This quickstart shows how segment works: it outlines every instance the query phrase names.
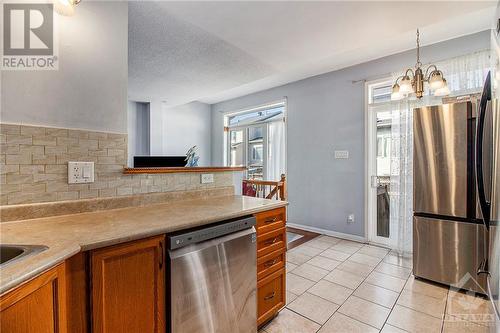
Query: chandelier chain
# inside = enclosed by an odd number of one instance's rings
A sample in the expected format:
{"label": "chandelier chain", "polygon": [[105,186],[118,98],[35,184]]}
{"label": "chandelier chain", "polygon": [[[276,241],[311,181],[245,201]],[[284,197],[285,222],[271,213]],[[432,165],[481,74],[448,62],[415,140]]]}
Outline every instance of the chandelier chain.
{"label": "chandelier chain", "polygon": [[422,63],[420,61],[420,36],[419,29],[417,29],[416,37],[417,47],[417,57],[416,68],[417,68],[421,67]]}

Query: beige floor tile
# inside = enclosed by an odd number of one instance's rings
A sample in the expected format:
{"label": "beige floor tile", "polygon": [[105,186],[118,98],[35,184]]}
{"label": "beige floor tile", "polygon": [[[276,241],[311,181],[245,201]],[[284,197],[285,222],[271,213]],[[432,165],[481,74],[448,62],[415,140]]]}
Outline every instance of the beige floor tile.
{"label": "beige floor tile", "polygon": [[306,263],[308,264],[325,269],[329,271],[333,270],[334,269],[343,262],[336,260],[321,256],[317,256],[315,257],[314,257]]}
{"label": "beige floor tile", "polygon": [[306,262],[312,258],[314,256],[305,255],[301,253],[298,253],[290,251],[288,253],[287,251],[286,258],[287,262],[290,262],[297,265],[300,265]]}
{"label": "beige floor tile", "polygon": [[339,309],[338,312],[360,321],[364,323],[380,329],[382,328],[391,310],[379,305],[354,296],[350,296],[346,301]]}
{"label": "beige floor tile", "polygon": [[321,325],[325,323],[330,317],[339,307],[339,305],[328,301],[315,295],[306,292],[300,296],[287,306],[287,308],[292,310]]}
{"label": "beige floor tile", "polygon": [[287,273],[286,279],[286,290],[287,290],[297,295],[304,293],[304,292],[315,284],[315,282],[299,276],[292,273]]}
{"label": "beige floor tile", "polygon": [[336,312],[326,323],[319,331],[318,333],[377,333],[378,331],[377,329],[361,322],[344,315]]}
{"label": "beige floor tile", "polygon": [[286,303],[288,304],[294,301],[294,300],[299,296],[293,293],[288,290],[286,292]]}
{"label": "beige floor tile", "polygon": [[365,265],[373,267],[377,266],[382,259],[365,254],[357,252],[352,255],[349,259],[349,260]]}
{"label": "beige floor tile", "polygon": [[299,266],[295,264],[287,261],[286,264],[286,271],[289,272],[293,271],[296,267],[297,267]]}
{"label": "beige floor tile", "polygon": [[323,250],[325,250],[329,248],[334,244],[317,238],[314,239],[306,243],[306,245],[311,247]]}
{"label": "beige floor tile", "polygon": [[362,247],[367,244],[364,243],[353,241],[343,239],[343,240],[340,241],[340,244],[346,245],[348,246],[355,247],[359,249],[362,248]]}
{"label": "beige floor tile", "polygon": [[410,290],[403,290],[397,302],[397,304],[410,308],[414,310],[422,312],[440,319],[444,318],[444,314],[446,303],[446,299],[439,299],[428,296],[414,292]]}
{"label": "beige floor tile", "polygon": [[320,280],[324,277],[329,273],[329,271],[307,263],[306,263],[299,266],[293,270],[293,274],[303,277],[316,282]]}
{"label": "beige floor tile", "polygon": [[343,286],[330,282],[326,280],[321,280],[308,290],[308,292],[315,295],[323,298],[337,304],[341,304],[352,294],[353,290]]}
{"label": "beige floor tile", "polygon": [[323,250],[308,246],[307,243],[305,244],[300,246],[289,251],[287,252],[290,253],[295,253],[302,254],[308,256],[313,257],[317,255],[323,251]]}
{"label": "beige floor tile", "polygon": [[489,321],[490,320],[484,321],[473,321],[465,320],[461,318],[448,315],[445,315],[445,318],[443,328],[443,332],[467,332],[496,333],[494,327],[493,322]]}
{"label": "beige floor tile", "polygon": [[416,279],[412,274],[408,279],[404,289],[411,290],[415,292],[440,299],[446,299],[448,292],[448,288],[444,286],[436,284],[423,280]]}
{"label": "beige floor tile", "polygon": [[325,257],[339,261],[343,261],[349,258],[350,254],[343,252],[335,250],[335,249],[333,246],[332,248],[325,250],[319,255]]}
{"label": "beige floor tile", "polygon": [[398,305],[395,305],[386,323],[399,328],[409,332],[428,333],[439,333],[441,330],[441,320],[423,313]]}
{"label": "beige floor tile", "polygon": [[379,258],[381,259],[385,257],[389,252],[389,250],[384,248],[371,245],[365,245],[357,252]]}
{"label": "beige floor tile", "polygon": [[366,283],[363,283],[356,289],[353,295],[372,302],[383,306],[388,308],[392,308],[396,302],[398,298],[399,294],[396,292],[380,287]]}
{"label": "beige floor tile", "polygon": [[350,255],[353,254],[359,250],[359,248],[348,244],[343,243],[339,243],[331,247],[332,250],[334,250],[346,253]]}
{"label": "beige floor tile", "polygon": [[364,278],[358,275],[348,272],[337,269],[335,269],[327,275],[324,279],[330,282],[332,282],[346,287],[352,289],[356,289],[362,282]]}
{"label": "beige floor tile", "polygon": [[408,268],[412,268],[413,266],[413,259],[409,257],[403,257],[399,255],[395,254],[391,252],[392,253],[390,253],[384,257],[383,261],[387,263],[391,264]]}
{"label": "beige floor tile", "polygon": [[315,240],[322,241],[320,242],[325,242],[329,243],[333,245],[338,243],[342,240],[338,238],[325,235],[323,235],[313,239]]}
{"label": "beige floor tile", "polygon": [[367,277],[372,271],[373,267],[355,262],[348,259],[339,265],[337,268],[344,271],[350,272],[363,277]]}
{"label": "beige floor tile", "polygon": [[387,324],[385,324],[383,328],[380,332],[381,333],[403,333],[408,332],[401,329],[391,325]]}
{"label": "beige floor tile", "polygon": [[267,333],[313,333],[317,331],[321,326],[316,323],[307,319],[302,316],[291,311],[287,309],[283,309],[278,315],[277,317],[272,320],[270,324],[264,327]]}
{"label": "beige floor tile", "polygon": [[453,290],[450,290],[448,294],[446,313],[454,316],[464,318],[470,321],[474,321],[479,319],[483,320],[483,316],[485,320],[490,317],[490,315],[494,313],[490,301],[484,298],[472,295],[469,293],[461,292]]}
{"label": "beige floor tile", "polygon": [[365,282],[381,287],[397,292],[400,292],[403,288],[405,286],[406,280],[401,279],[388,275],[374,271],[366,278]]}
{"label": "beige floor tile", "polygon": [[396,277],[403,279],[407,279],[411,273],[411,269],[383,262],[381,262],[375,269],[375,271],[379,272]]}

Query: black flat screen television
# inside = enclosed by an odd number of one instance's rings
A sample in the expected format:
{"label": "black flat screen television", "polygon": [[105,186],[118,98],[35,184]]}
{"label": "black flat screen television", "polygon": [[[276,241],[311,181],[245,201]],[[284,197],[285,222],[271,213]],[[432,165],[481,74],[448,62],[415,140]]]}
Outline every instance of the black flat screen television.
{"label": "black flat screen television", "polygon": [[139,168],[160,167],[184,167],[186,164],[186,156],[134,156],[134,168]]}

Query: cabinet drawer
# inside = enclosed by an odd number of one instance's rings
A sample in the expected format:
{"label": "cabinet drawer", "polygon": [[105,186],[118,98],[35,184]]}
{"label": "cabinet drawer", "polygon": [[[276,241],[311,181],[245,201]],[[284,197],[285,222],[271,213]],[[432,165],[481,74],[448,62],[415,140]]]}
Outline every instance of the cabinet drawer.
{"label": "cabinet drawer", "polygon": [[257,259],[257,279],[259,280],[272,273],[277,270],[285,267],[285,249],[283,248],[281,249],[262,256]]}
{"label": "cabinet drawer", "polygon": [[286,211],[284,207],[277,209],[260,213],[255,215],[257,222],[257,235],[269,232],[276,229],[281,228],[285,226],[286,218]]}
{"label": "cabinet drawer", "polygon": [[266,277],[258,282],[258,325],[260,325],[275,315],[281,308],[285,306],[285,270],[284,268]]}
{"label": "cabinet drawer", "polygon": [[286,228],[285,227],[263,234],[257,236],[257,256],[258,258],[269,253],[282,249],[286,249]]}

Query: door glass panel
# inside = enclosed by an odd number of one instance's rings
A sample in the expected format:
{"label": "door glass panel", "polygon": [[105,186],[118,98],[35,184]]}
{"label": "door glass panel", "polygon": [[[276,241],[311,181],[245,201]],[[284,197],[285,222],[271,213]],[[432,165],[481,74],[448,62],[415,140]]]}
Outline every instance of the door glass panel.
{"label": "door glass panel", "polygon": [[377,112],[376,146],[376,169],[377,205],[377,221],[376,230],[377,236],[389,238],[390,236],[390,199],[389,195],[390,191],[390,167],[391,145],[391,112]]}
{"label": "door glass panel", "polygon": [[264,137],[263,135],[264,131],[264,127],[248,127],[248,150],[247,154],[248,158],[248,177],[251,179],[263,179],[264,159]]}
{"label": "door glass panel", "polygon": [[230,166],[244,166],[244,130],[230,130]]}

